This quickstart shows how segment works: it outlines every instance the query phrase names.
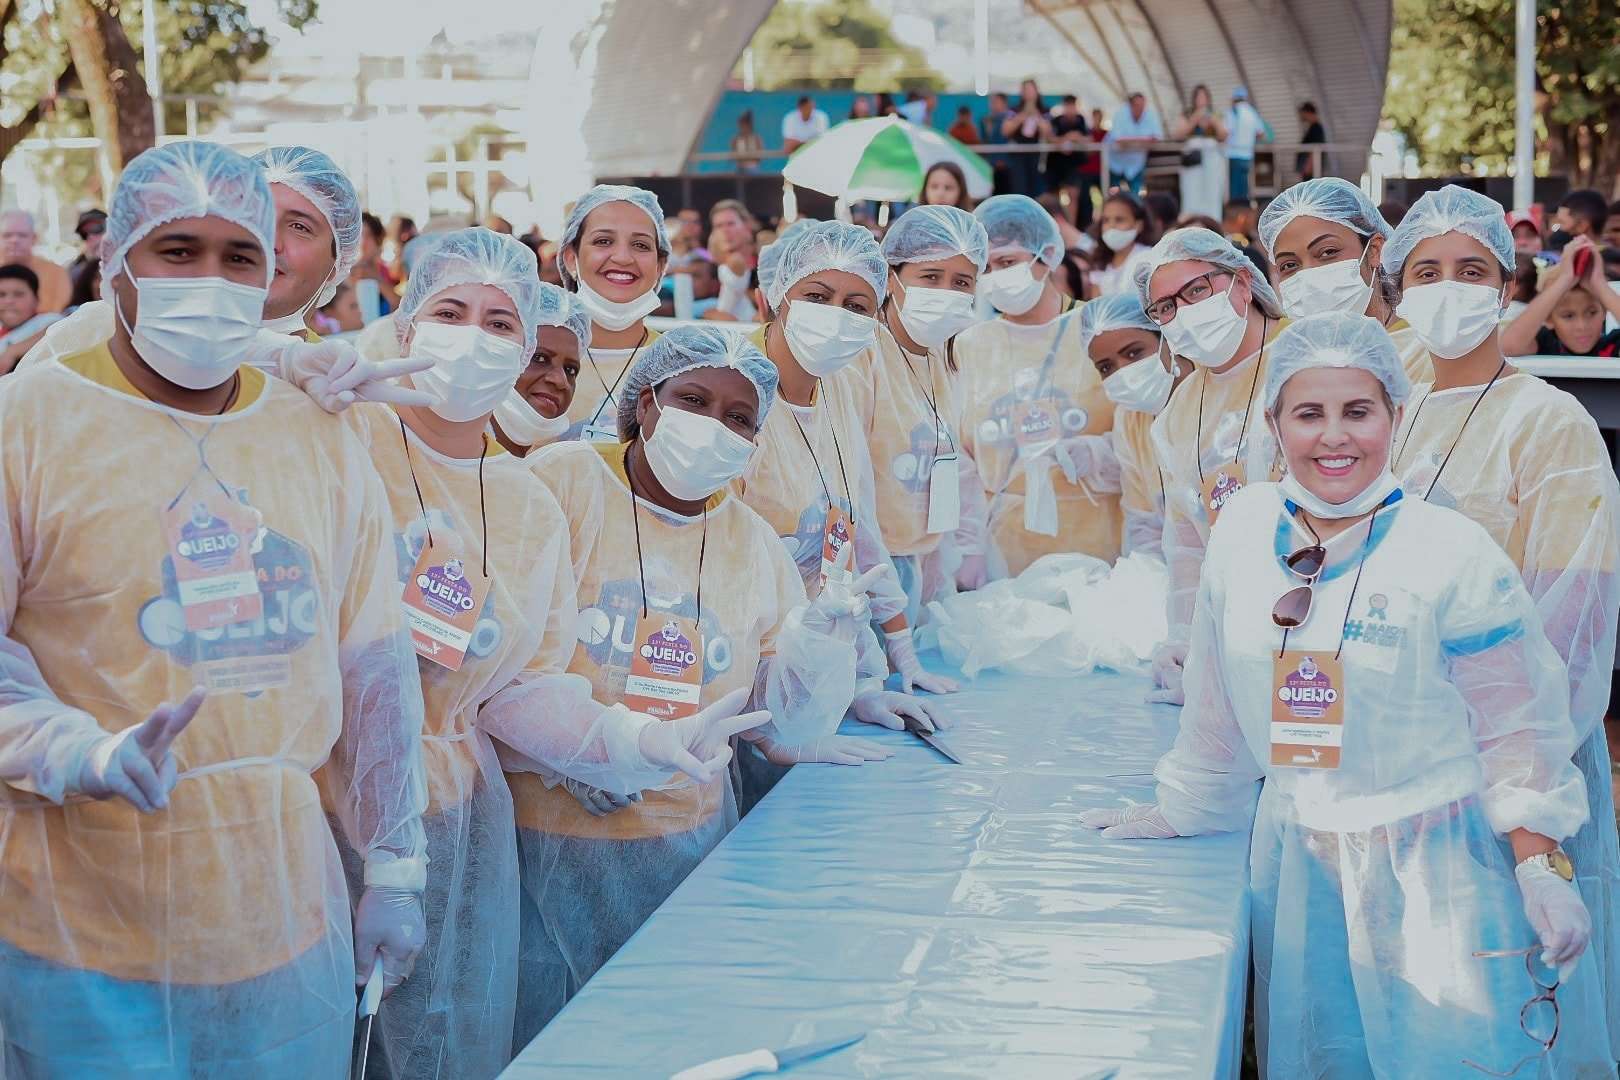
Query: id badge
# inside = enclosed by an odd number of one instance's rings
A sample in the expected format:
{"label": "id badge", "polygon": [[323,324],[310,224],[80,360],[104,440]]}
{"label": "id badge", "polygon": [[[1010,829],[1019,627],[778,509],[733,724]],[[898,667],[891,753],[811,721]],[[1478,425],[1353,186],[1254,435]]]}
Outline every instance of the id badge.
{"label": "id badge", "polygon": [[1343,665],[1331,656],[1289,650],[1273,660],[1271,743],[1271,765],[1281,767],[1327,770],[1340,768],[1343,728]]}
{"label": "id badge", "polygon": [[262,618],[263,608],[252,551],[261,519],[254,511],[219,490],[199,497],[186,496],[161,514],[187,630],[197,632]]}
{"label": "id badge", "polygon": [[1212,528],[1226,502],[1243,489],[1246,483],[1246,475],[1242,466],[1235,461],[1227,461],[1205,476],[1201,490],[1202,503]]}
{"label": "id badge", "polygon": [[928,510],[926,532],[930,534],[950,533],[956,530],[960,521],[959,459],[955,453],[934,458],[930,471],[928,495]]}
{"label": "id badge", "polygon": [[632,657],[622,701],[628,708],[664,720],[676,720],[695,714],[700,708],[703,668],[703,646],[700,632],[694,620],[664,612],[652,612],[637,620],[634,637],[636,648]]}
{"label": "id badge", "polygon": [[1049,398],[1022,402],[1014,406],[1011,417],[1017,455],[1021,460],[1042,452],[1054,444],[1059,436],[1057,404]]}
{"label": "id badge", "polygon": [[830,580],[846,585],[853,580],[853,543],[855,535],[855,527],[848,513],[836,505],[829,505],[828,515],[824,523],[820,585],[824,589]]}
{"label": "id badge", "polygon": [[405,615],[417,655],[451,671],[461,668],[490,584],[477,567],[468,565],[458,558],[445,555],[429,542],[419,556],[403,595]]}

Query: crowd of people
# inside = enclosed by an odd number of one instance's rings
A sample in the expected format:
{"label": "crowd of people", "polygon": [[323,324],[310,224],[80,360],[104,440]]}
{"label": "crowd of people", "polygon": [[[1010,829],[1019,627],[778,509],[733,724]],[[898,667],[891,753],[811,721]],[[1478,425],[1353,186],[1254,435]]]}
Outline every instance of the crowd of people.
{"label": "crowd of people", "polygon": [[[1181,706],[1179,737],[1158,766],[1156,802],[1089,810],[1076,823],[1122,842],[1250,829],[1256,1043],[1267,1076],[1370,1075],[1613,1075],[1620,1032],[1620,857],[1604,728],[1620,605],[1620,493],[1600,431],[1575,399],[1512,365],[1536,320],[1571,352],[1592,338],[1588,300],[1612,314],[1597,243],[1611,222],[1576,192],[1557,210],[1564,241],[1536,298],[1504,328],[1526,224],[1480,194],[1447,185],[1397,213],[1334,177],[1303,181],[1263,208],[1231,203],[1226,222],[1186,220],[1119,190],[1104,203],[1089,263],[1074,273],[1061,217],[1025,194],[923,202],[886,226],[797,220],[766,235],[741,203],[670,215],[642,188],[600,185],[579,196],[555,244],[500,223],[388,238],[340,169],[318,150],[277,146],[250,160],[220,145],[182,141],[144,152],[125,168],[106,213],[79,221],[99,292],[39,331],[0,388],[0,614],[0,1072],[13,1076],[346,1075],[358,984],[384,985],[370,1068],[385,1077],[492,1077],[540,1031],[791,766],[880,766],[888,751],[839,724],[936,730],[956,682],[924,668],[912,637],[930,601],[1021,573],[1049,553],[1156,557],[1168,568],[1170,634],[1152,664],[1152,700]],[[8,217],[0,306],[10,324],[46,295]],[[711,317],[653,330],[673,270],[702,282]],[[361,295],[389,311],[348,343],[318,333]]]}

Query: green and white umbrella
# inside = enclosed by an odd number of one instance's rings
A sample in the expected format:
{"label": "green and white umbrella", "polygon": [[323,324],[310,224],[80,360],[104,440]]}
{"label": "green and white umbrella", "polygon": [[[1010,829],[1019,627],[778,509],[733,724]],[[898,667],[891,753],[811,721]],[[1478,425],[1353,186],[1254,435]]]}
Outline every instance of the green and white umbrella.
{"label": "green and white umbrella", "polygon": [[955,163],[967,178],[970,197],[981,200],[992,193],[992,169],[985,160],[957,140],[930,128],[891,116],[858,119],[839,124],[794,152],[783,171],[784,178],[794,184],[848,200],[912,201],[919,198],[927,170],[939,162]]}

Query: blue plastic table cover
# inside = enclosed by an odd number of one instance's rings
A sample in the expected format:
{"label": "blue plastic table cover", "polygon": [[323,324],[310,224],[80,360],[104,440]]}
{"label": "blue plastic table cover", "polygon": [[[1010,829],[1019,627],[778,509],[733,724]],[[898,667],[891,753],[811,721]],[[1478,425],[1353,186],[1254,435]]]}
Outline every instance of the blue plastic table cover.
{"label": "blue plastic table cover", "polygon": [[1239,1070],[1248,968],[1247,835],[1111,842],[1077,823],[1081,810],[1152,797],[1151,768],[1175,736],[1179,709],[1143,704],[1145,678],[1115,674],[1043,679],[986,672],[943,703],[955,724],[940,735],[965,763],[953,766],[913,736],[846,721],[845,732],[882,740],[897,756],[862,768],[809,764],[794,768],[506,1071],[506,1077],[661,1077],[720,1056],[868,1032],[858,1046],[787,1071],[791,1077],[1057,1077],[1079,1080],[1116,1066],[1119,1078],[1236,1076]]}

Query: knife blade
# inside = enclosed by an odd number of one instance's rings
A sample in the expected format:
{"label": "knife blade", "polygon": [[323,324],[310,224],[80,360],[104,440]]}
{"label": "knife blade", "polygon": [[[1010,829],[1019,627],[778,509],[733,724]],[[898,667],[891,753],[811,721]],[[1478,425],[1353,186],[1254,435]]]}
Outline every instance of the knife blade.
{"label": "knife blade", "polygon": [[962,759],[941,740],[936,733],[927,730],[914,718],[907,716],[905,720],[907,730],[953,763],[962,765]]}
{"label": "knife blade", "polygon": [[353,1057],[352,1080],[363,1080],[368,1062],[370,1040],[376,1015],[380,1005],[383,982],[383,965],[380,953],[375,959],[371,973],[360,995],[357,1011],[356,1040],[357,1044]]}
{"label": "knife blade", "polygon": [[866,1032],[822,1042],[804,1044],[775,1051],[762,1049],[709,1061],[682,1071],[672,1076],[670,1080],[736,1080],[756,1074],[770,1074],[841,1050],[854,1045],[866,1038]]}

